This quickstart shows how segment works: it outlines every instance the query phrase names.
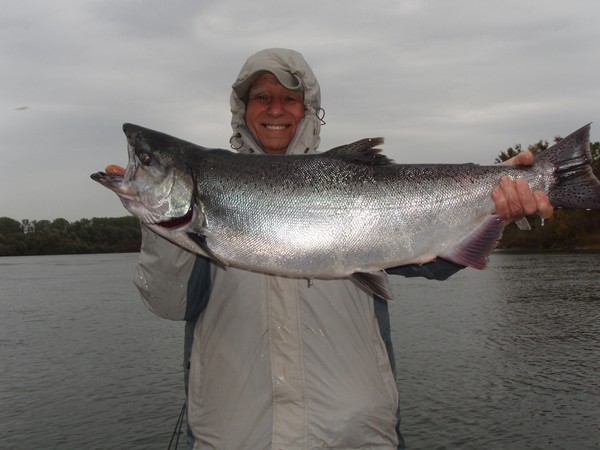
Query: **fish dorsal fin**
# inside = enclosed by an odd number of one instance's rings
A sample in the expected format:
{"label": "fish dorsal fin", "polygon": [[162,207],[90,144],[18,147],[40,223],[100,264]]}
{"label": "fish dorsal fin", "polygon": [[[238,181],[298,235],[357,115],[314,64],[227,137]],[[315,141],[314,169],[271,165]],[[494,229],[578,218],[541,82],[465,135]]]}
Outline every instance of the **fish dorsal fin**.
{"label": "fish dorsal fin", "polygon": [[488,260],[488,256],[495,247],[499,239],[501,238],[508,215],[501,215],[495,214],[489,216],[472,232],[456,245],[440,256],[453,262],[481,270],[486,267]]}
{"label": "fish dorsal fin", "polygon": [[337,147],[321,154],[321,155],[331,157],[347,160],[362,164],[383,165],[392,164],[393,161],[381,153],[381,149],[375,147],[384,143],[384,139],[380,137],[381,138],[369,138],[360,140],[350,144]]}
{"label": "fish dorsal fin", "polygon": [[368,291],[381,297],[389,301],[393,301],[394,299],[390,291],[386,273],[383,271],[373,273],[359,272],[352,273],[352,279],[358,284]]}

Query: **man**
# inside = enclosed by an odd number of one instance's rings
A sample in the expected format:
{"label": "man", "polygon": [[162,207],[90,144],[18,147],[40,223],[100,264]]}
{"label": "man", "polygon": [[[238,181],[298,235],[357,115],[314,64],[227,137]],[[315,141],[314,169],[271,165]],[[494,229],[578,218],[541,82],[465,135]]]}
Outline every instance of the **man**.
{"label": "man", "polygon": [[[398,401],[386,303],[365,292],[349,280],[301,280],[250,272],[232,268],[223,269],[164,240],[143,227],[143,244],[135,281],[148,307],[162,317],[186,321],[185,362],[187,366],[189,449],[305,449],[320,448],[389,450],[405,446],[399,431]],[[282,49],[267,49],[250,56],[233,86],[231,101],[233,135],[230,142],[236,151],[248,153],[294,154],[315,153],[320,141],[320,88],[312,71],[299,53]],[[505,180],[494,196],[499,211],[508,212],[516,219],[538,211],[546,218],[552,211],[545,196],[533,196],[526,185]],[[410,276],[444,279],[459,270],[460,266],[441,260],[427,265],[399,267],[389,272]]]}

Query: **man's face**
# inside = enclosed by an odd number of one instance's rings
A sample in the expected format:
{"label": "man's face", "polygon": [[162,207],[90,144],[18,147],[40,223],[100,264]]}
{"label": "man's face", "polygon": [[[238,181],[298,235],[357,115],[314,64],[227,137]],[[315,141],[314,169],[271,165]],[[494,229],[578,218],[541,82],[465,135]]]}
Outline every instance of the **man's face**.
{"label": "man's face", "polygon": [[291,141],[295,135],[297,127],[305,112],[303,91],[290,91],[280,84],[274,75],[268,73],[256,79],[250,87],[244,118],[247,126],[253,133],[264,151],[269,154],[284,154]]}

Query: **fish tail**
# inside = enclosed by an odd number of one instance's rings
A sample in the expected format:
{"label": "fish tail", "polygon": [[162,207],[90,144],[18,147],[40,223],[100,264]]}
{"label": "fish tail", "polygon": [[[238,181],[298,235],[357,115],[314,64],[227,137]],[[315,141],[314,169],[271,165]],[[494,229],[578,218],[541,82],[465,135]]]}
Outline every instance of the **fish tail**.
{"label": "fish tail", "polygon": [[545,160],[551,163],[555,169],[555,181],[547,194],[551,204],[555,207],[566,208],[600,209],[600,182],[593,173],[591,166],[593,161],[590,150],[589,137],[590,123],[568,136],[537,156],[533,162]]}

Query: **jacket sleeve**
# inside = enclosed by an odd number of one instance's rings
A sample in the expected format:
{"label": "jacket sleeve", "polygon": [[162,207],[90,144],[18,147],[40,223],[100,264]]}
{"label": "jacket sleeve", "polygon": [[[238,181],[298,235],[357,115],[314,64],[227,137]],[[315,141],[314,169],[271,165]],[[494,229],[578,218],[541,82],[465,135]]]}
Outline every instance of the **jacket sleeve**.
{"label": "jacket sleeve", "polygon": [[412,264],[386,269],[387,274],[401,275],[407,277],[424,277],[428,279],[439,280],[445,280],[456,273],[460,270],[467,267],[442,258],[438,258],[431,262],[419,265],[420,264]]}
{"label": "jacket sleeve", "polygon": [[142,225],[142,243],[139,261],[134,278],[134,283],[139,290],[145,304],[149,309],[160,317],[175,320],[185,320],[187,310],[188,282],[196,261],[196,255],[187,251],[159,236],[146,227]]}

